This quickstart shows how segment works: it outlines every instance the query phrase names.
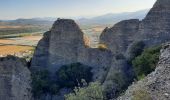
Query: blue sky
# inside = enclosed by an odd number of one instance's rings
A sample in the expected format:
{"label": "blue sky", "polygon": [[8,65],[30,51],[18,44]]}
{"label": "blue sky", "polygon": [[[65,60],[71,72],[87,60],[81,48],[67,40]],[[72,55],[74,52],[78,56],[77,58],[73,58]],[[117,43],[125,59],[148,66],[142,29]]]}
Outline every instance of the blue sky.
{"label": "blue sky", "polygon": [[156,0],[0,0],[0,10],[1,14],[0,19],[9,19],[24,18],[43,17],[91,17],[105,14],[110,13],[111,13],[132,12],[140,10],[147,9],[152,7]]}

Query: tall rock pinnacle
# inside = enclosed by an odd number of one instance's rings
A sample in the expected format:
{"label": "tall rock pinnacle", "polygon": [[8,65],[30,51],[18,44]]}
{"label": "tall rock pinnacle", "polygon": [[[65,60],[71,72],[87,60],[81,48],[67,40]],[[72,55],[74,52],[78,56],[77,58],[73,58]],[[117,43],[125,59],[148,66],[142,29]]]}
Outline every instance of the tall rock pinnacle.
{"label": "tall rock pinnacle", "polygon": [[[48,67],[47,69],[52,71],[56,71],[57,70],[57,66],[61,66],[65,64],[68,64],[77,62],[79,48],[84,47],[83,34],[82,32],[78,26],[73,20],[69,19],[58,19],[53,25],[52,29],[50,31],[45,33],[43,39],[39,42],[33,58],[32,63],[33,68],[38,69]],[[35,68],[38,67],[40,68]]]}
{"label": "tall rock pinnacle", "polygon": [[150,41],[150,43],[146,42],[148,44],[155,44],[168,41],[169,39],[170,41],[170,8],[169,4],[170,6],[170,1],[168,0],[157,0],[157,2],[155,3],[153,7],[149,12],[145,18],[141,23],[139,32],[141,35],[139,36],[143,38],[141,39],[145,39],[146,41]]}

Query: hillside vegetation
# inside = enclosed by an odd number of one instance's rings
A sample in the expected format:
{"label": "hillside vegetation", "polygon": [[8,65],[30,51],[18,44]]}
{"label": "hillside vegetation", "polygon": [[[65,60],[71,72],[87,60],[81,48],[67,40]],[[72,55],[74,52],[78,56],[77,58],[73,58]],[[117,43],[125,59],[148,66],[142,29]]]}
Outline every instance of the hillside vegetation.
{"label": "hillside vegetation", "polygon": [[144,50],[141,55],[137,56],[132,62],[133,67],[136,74],[138,80],[142,79],[143,78],[153,71],[154,71],[156,67],[155,67],[157,64],[159,60],[159,58],[161,46],[155,46],[157,47],[152,47]]}

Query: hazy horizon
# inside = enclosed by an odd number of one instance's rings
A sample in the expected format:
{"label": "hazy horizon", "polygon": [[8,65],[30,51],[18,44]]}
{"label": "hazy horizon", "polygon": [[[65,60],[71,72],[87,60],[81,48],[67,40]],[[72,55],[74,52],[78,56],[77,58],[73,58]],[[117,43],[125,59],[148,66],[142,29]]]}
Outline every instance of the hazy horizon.
{"label": "hazy horizon", "polygon": [[53,17],[58,18],[56,17],[69,18],[79,18],[84,17],[86,18],[98,16],[110,13],[118,13],[129,12],[133,12],[141,10],[148,9],[152,7],[156,0],[126,0],[126,2],[123,0],[77,0],[31,0],[1,0],[0,5],[0,10],[1,14],[0,19],[3,20],[9,20],[21,18],[39,18]]}

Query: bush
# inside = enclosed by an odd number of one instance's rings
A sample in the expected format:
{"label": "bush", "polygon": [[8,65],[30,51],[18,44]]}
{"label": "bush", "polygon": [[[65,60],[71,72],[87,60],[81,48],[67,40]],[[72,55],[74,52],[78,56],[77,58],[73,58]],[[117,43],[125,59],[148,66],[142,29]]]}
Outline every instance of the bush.
{"label": "bush", "polygon": [[54,82],[50,79],[49,72],[46,70],[42,70],[44,71],[39,71],[32,73],[32,91],[34,95],[34,97],[38,97],[42,94],[50,93],[51,94],[56,94],[59,90],[59,86]]}
{"label": "bush", "polygon": [[56,74],[58,78],[58,82],[61,87],[75,88],[74,87],[82,84],[79,83],[81,83],[81,79],[85,79],[86,82],[90,82],[92,80],[92,76],[91,67],[83,65],[80,63],[72,63],[74,64],[66,65],[62,66],[56,73]]}
{"label": "bush", "polygon": [[106,45],[104,44],[99,44],[98,48],[101,50],[105,50],[108,49]]}
{"label": "bush", "polygon": [[80,87],[74,89],[74,93],[71,93],[67,95],[65,95],[65,99],[68,100],[103,100],[104,99],[103,92],[101,84],[97,82],[92,82],[94,83],[90,83],[89,86],[80,88]]}
{"label": "bush", "polygon": [[107,77],[107,82],[105,82],[104,91],[106,98],[111,99],[115,98],[121,94],[119,93],[122,93],[125,88],[125,86],[126,88],[128,84],[126,80],[128,79],[126,78],[124,73],[120,71],[116,70],[113,70],[111,75],[110,73]]}
{"label": "bush", "polygon": [[151,48],[148,49],[145,49],[143,53],[139,56],[136,57],[132,62],[132,64],[134,68],[134,70],[136,74],[138,80],[139,80],[144,77],[150,73],[155,70],[155,67],[159,59],[160,51],[161,47],[159,46]]}
{"label": "bush", "polygon": [[40,96],[42,94],[46,93],[50,91],[49,89],[51,85],[50,83],[49,76],[49,72],[46,70],[42,71],[39,71],[32,73],[32,91],[35,97]]}
{"label": "bush", "polygon": [[[55,75],[52,79],[50,76],[50,73],[46,70],[39,71],[32,73],[32,90],[34,97],[38,97],[42,95],[43,94],[49,94],[54,95],[52,94],[57,94],[61,88],[66,88],[64,87],[70,88],[74,88],[76,86],[81,86],[84,84],[81,84],[81,79],[85,79],[88,83],[92,80],[92,76],[91,67],[83,65],[79,63],[73,63],[73,64],[62,66],[56,73],[56,77]],[[57,78],[54,78],[55,77]]]}

